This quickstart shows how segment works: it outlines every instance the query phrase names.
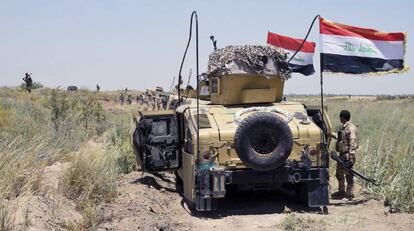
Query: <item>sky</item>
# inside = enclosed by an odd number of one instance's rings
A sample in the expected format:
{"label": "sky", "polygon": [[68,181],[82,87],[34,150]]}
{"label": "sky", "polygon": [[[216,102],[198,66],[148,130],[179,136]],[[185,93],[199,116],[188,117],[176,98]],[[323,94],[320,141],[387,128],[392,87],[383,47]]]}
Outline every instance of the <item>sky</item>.
{"label": "sky", "polygon": [[[414,1],[349,0],[345,1],[300,1],[292,0],[277,1],[211,0],[205,1],[115,0],[34,0],[30,1],[14,0],[0,0],[0,86],[15,86],[20,84],[26,72],[32,73],[33,80],[49,87],[65,87],[69,85],[93,89],[98,83],[103,90],[130,89],[140,90],[159,86],[169,89],[174,76],[178,76],[179,67],[188,37],[190,15],[193,10],[197,11],[199,20],[200,72],[205,72],[209,54],[213,49],[209,36],[214,34],[219,48],[229,45],[250,44],[266,45],[267,31],[299,38],[304,37],[313,18],[318,14],[331,21],[390,32],[408,32],[408,40],[405,60],[407,65],[414,69],[414,52],[411,46],[411,34],[414,30]],[[412,70],[407,73],[382,76],[367,76],[324,74],[324,93],[345,94],[414,94],[414,76]],[[317,49],[314,58],[316,74],[306,77],[296,73],[285,83],[285,93],[308,94],[318,94],[320,90],[318,47],[319,43],[318,24],[313,29],[308,40],[317,42]],[[183,71],[183,77],[185,82],[192,68],[192,83],[195,84],[195,43],[192,42]]]}

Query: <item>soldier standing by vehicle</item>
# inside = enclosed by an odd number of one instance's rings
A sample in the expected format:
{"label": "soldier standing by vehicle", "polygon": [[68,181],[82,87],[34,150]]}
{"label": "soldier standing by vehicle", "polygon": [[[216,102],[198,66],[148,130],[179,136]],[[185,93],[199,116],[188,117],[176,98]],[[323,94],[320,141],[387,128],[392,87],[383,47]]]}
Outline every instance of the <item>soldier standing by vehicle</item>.
{"label": "soldier standing by vehicle", "polygon": [[[350,120],[351,116],[350,112],[346,110],[342,110],[340,113],[340,120],[342,124],[340,131],[338,131],[338,135],[336,145],[336,149],[339,153],[339,157],[343,162],[347,164],[349,168],[352,168],[355,163],[356,159],[356,151],[358,147],[357,136],[357,128]],[[334,198],[341,198],[346,197],[351,200],[354,196],[354,184],[353,173],[346,170],[343,166],[338,163],[336,169],[336,177],[338,181],[338,191],[330,195]],[[347,184],[345,191],[345,179]]]}
{"label": "soldier standing by vehicle", "polygon": [[25,78],[24,76],[23,80],[24,81],[26,85],[26,89],[30,94],[31,90],[31,89],[33,85],[33,81],[31,77],[31,74],[27,73],[25,73]]}

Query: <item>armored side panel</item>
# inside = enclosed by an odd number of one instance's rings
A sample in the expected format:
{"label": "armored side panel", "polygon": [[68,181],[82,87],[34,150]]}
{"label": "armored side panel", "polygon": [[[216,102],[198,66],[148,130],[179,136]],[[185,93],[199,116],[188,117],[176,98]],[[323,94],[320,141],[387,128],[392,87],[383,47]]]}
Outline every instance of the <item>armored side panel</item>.
{"label": "armored side panel", "polygon": [[159,171],[176,169],[180,167],[180,157],[178,135],[178,128],[173,111],[158,111],[154,112],[141,113],[141,115],[136,122],[136,128],[132,135],[132,141],[137,161],[141,166],[141,168],[147,171]]}
{"label": "armored side panel", "polygon": [[214,77],[210,79],[210,85],[211,103],[214,104],[230,105],[260,103],[281,102],[283,91],[284,81],[277,76],[268,76],[245,74],[231,74],[218,77]]}

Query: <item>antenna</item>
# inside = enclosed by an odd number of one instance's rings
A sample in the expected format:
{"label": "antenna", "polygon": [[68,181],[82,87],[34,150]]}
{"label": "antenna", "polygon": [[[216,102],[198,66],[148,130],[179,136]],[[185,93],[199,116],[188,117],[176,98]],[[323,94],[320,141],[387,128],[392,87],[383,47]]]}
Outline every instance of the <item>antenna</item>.
{"label": "antenna", "polygon": [[192,74],[192,70],[190,67],[189,74],[187,84],[186,86],[189,86],[190,84],[190,82]]}
{"label": "antenna", "polygon": [[169,92],[171,93],[174,87],[175,80],[176,76],[174,76],[172,82],[170,86]]}
{"label": "antenna", "polygon": [[217,40],[215,40],[215,38],[212,34],[210,37],[211,42],[212,41],[214,49],[214,51],[217,51]]}

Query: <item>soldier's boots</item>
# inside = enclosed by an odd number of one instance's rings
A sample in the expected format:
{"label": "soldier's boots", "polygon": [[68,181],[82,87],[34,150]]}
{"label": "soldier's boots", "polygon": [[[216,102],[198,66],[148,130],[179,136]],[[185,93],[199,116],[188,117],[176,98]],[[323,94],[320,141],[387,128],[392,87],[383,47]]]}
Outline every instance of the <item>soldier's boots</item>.
{"label": "soldier's boots", "polygon": [[334,199],[341,199],[345,197],[346,196],[345,187],[345,179],[341,180],[338,180],[338,191],[331,194],[331,197]]}
{"label": "soldier's boots", "polygon": [[352,185],[347,185],[346,196],[345,194],[346,198],[349,198],[347,199],[352,200],[354,197],[354,186]]}
{"label": "soldier's boots", "polygon": [[333,193],[332,192],[331,197],[334,199],[341,199],[345,197],[346,196],[346,192],[344,191],[337,191]]}

